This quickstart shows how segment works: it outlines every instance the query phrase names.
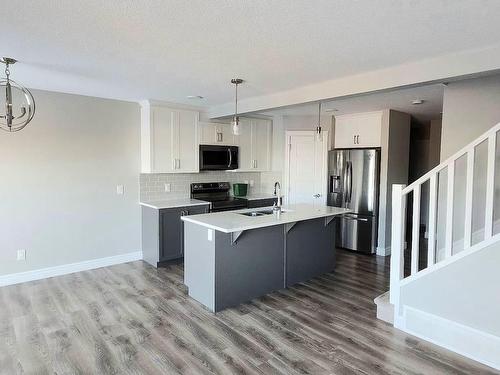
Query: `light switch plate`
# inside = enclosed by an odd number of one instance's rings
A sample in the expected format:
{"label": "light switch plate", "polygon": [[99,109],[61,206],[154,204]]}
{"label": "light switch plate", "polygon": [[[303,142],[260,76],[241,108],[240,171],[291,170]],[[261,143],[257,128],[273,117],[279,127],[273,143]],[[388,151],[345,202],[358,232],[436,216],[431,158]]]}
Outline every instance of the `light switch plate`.
{"label": "light switch plate", "polygon": [[251,188],[252,187],[254,186],[254,180],[250,180],[249,184]]}
{"label": "light switch plate", "polygon": [[208,231],[208,241],[213,241],[213,230],[211,229],[206,230]]}
{"label": "light switch plate", "polygon": [[124,193],[124,185],[117,185],[116,190],[117,195],[123,195]]}
{"label": "light switch plate", "polygon": [[26,250],[22,249],[21,249],[17,251],[17,259],[18,261],[22,261],[26,260]]}
{"label": "light switch plate", "polygon": [[167,192],[171,192],[171,184],[169,183],[165,183],[164,186],[164,191]]}

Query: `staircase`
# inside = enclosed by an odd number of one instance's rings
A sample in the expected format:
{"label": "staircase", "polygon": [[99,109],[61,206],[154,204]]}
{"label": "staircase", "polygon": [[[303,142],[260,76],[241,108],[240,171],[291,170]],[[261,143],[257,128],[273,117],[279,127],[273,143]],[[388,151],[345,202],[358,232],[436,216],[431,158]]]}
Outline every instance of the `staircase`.
{"label": "staircase", "polygon": [[[408,186],[393,185],[392,195],[391,275],[389,300],[394,313],[393,322],[395,327],[500,370],[500,232],[499,228],[500,218],[500,198],[494,194],[500,191],[500,182],[494,180],[496,173],[500,179],[500,148],[497,148],[500,127],[499,123],[458,152]],[[426,224],[428,236],[427,244],[423,243],[420,233],[421,224]],[[387,309],[389,303],[386,298],[380,298],[376,301],[379,309]],[[421,209],[427,209],[427,223],[421,223]],[[392,314],[380,311],[390,321]],[[411,219],[407,220],[407,212],[411,212]]]}

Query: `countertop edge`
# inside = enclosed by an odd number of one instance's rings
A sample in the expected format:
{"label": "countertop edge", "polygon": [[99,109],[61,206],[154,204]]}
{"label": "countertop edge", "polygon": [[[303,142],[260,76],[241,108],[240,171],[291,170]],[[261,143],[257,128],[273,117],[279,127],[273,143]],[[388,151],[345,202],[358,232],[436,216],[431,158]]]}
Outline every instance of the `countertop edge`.
{"label": "countertop edge", "polygon": [[201,200],[197,202],[177,202],[173,201],[171,205],[168,204],[168,200],[166,200],[164,205],[159,206],[153,204],[154,202],[149,203],[147,202],[140,202],[138,203],[142,206],[160,210],[161,209],[176,208],[181,207],[198,206],[205,205],[209,205],[209,202],[201,201]]}
{"label": "countertop edge", "polygon": [[272,194],[268,195],[262,194],[264,195],[258,195],[258,194],[255,196],[248,196],[242,197],[240,198],[246,199],[250,201],[257,200],[264,200],[273,199],[277,199],[277,196],[276,196]]}
{"label": "countertop edge", "polygon": [[304,217],[303,219],[288,219],[278,221],[280,222],[272,221],[265,223],[260,223],[253,225],[249,225],[241,227],[229,229],[219,227],[215,225],[204,223],[199,221],[194,218],[197,215],[193,215],[193,217],[187,216],[180,217],[182,221],[185,221],[202,226],[206,228],[216,230],[225,233],[231,233],[254,229],[262,228],[272,226],[287,224],[289,223],[303,221],[329,217],[332,216],[337,216],[352,212],[351,210],[346,210],[345,212],[333,213],[322,213],[322,214]]}

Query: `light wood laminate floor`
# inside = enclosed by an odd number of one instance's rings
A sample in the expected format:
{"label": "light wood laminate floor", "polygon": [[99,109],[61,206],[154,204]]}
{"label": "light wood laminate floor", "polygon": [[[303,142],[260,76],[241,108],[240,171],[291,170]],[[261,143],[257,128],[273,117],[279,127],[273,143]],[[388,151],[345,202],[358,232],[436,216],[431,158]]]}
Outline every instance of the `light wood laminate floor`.
{"label": "light wood laminate floor", "polygon": [[0,373],[5,374],[25,373],[34,374],[247,374],[486,374],[495,372],[479,364],[403,333],[376,319],[373,298],[388,289],[388,260],[339,251],[337,271],[214,315],[186,295],[182,266],[171,266],[157,270],[141,261],[23,284],[0,288]]}

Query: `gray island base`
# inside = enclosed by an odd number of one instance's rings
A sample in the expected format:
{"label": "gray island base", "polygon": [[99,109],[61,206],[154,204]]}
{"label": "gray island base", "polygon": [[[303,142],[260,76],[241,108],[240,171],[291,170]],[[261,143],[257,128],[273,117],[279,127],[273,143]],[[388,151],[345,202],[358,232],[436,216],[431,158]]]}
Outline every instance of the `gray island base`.
{"label": "gray island base", "polygon": [[335,216],[349,211],[331,207],[316,208],[306,205],[287,208],[278,218],[273,214],[266,217],[248,217],[241,214],[252,210],[246,210],[184,217],[184,242],[185,246],[184,261],[184,281],[188,289],[189,296],[196,300],[213,312],[236,306],[252,299],[332,271],[335,266]]}

